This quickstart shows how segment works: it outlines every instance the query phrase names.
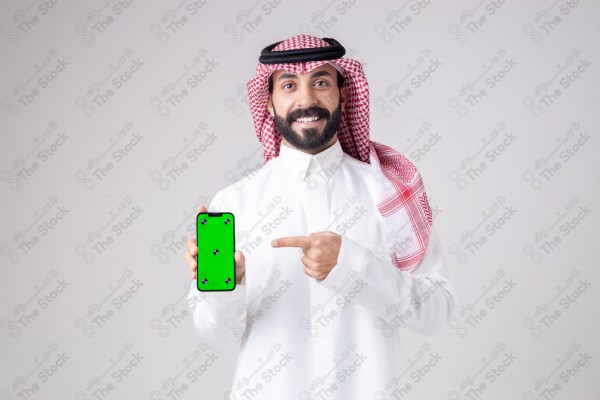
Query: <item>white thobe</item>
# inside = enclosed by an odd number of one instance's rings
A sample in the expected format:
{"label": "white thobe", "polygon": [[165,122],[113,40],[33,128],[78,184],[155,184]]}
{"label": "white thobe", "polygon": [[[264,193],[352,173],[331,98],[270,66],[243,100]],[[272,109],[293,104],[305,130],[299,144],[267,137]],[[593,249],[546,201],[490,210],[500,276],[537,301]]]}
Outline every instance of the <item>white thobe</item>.
{"label": "white thobe", "polygon": [[[193,282],[188,299],[198,335],[213,350],[219,352],[239,350],[230,399],[383,399],[410,398],[406,384],[410,384],[410,378],[402,375],[407,366],[398,329],[406,329],[431,335],[445,326],[455,304],[455,298],[439,240],[433,230],[426,253],[418,267],[410,272],[401,271],[392,263],[389,247],[377,207],[377,181],[372,174],[370,164],[359,161],[343,152],[337,140],[334,144],[315,156],[281,144],[280,154],[254,173],[217,192],[209,207],[209,211],[228,211],[235,215],[236,249],[245,255],[246,269],[244,280],[231,292],[199,292]],[[330,230],[342,236],[337,263],[323,281],[317,281],[304,273],[301,247],[272,248],[271,241],[276,238],[309,234]]]}

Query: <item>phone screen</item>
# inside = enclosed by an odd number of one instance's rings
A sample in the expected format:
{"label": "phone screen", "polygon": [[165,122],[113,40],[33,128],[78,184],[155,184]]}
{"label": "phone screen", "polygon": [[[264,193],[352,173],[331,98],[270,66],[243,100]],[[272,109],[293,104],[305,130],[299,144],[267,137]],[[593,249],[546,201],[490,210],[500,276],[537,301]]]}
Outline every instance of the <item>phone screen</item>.
{"label": "phone screen", "polygon": [[235,263],[234,256],[235,250],[234,215],[229,212],[205,212],[197,214],[197,245],[198,249],[197,262],[197,286],[199,291],[230,291],[235,289]]}

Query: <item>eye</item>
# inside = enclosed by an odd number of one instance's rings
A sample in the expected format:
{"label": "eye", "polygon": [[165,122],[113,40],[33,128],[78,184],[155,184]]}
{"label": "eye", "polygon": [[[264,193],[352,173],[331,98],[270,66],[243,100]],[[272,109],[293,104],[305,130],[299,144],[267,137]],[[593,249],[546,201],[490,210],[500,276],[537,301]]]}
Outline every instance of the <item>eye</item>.
{"label": "eye", "polygon": [[329,83],[323,80],[319,80],[321,81],[317,81],[316,80],[315,85],[321,86],[324,87],[322,86],[327,86],[328,84]]}
{"label": "eye", "polygon": [[289,82],[286,83],[285,82],[282,86],[282,89],[287,89],[292,87],[293,83]]}

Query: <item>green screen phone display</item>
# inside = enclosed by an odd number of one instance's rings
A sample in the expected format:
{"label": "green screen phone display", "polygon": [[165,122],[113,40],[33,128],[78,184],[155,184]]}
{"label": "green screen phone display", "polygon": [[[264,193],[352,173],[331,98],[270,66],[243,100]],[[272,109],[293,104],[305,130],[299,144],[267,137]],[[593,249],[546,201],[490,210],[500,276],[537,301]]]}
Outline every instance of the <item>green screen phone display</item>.
{"label": "green screen phone display", "polygon": [[197,262],[197,286],[199,291],[230,291],[235,289],[235,264],[234,257],[235,249],[234,226],[234,214],[227,212],[206,212],[197,214],[197,245],[198,249]]}

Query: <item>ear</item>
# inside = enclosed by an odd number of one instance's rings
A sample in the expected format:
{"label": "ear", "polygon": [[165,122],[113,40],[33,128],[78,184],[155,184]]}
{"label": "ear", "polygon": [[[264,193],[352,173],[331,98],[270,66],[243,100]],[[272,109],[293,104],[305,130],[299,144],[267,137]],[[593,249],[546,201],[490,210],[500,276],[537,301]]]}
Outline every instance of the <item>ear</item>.
{"label": "ear", "polygon": [[341,107],[342,111],[344,110],[349,100],[350,94],[349,87],[347,86],[343,86],[340,91],[341,97]]}
{"label": "ear", "polygon": [[267,105],[267,108],[272,117],[274,114],[272,100],[272,95],[270,95],[269,98]]}

